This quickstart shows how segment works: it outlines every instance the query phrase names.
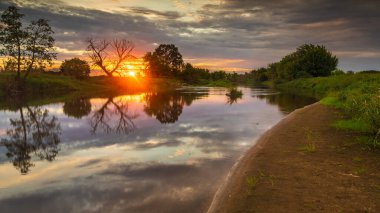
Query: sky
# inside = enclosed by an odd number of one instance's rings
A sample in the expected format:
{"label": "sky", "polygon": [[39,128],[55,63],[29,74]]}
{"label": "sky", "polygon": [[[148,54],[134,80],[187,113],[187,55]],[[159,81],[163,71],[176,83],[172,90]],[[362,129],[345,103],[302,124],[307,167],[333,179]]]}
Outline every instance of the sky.
{"label": "sky", "polygon": [[324,45],[339,58],[339,68],[346,70],[361,70],[380,69],[380,0],[343,0],[337,1],[323,0],[170,0],[0,0],[0,11],[11,5],[17,5],[28,21],[43,18],[50,20],[50,24],[55,32],[56,45],[59,60],[75,57],[83,57],[86,46],[84,41],[87,37],[102,38],[126,38],[135,44],[134,56],[142,57],[147,51],[153,51],[158,45],[171,43],[176,45],[186,61],[196,66],[217,70],[222,69],[228,71],[249,71],[277,61],[304,43],[310,43]]}

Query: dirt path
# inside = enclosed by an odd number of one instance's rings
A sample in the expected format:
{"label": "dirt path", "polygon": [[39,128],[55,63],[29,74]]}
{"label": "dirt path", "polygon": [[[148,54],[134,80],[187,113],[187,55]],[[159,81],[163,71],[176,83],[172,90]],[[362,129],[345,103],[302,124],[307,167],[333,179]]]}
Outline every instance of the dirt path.
{"label": "dirt path", "polygon": [[380,152],[368,149],[368,147],[356,143],[358,134],[334,129],[330,123],[342,116],[338,111],[316,103],[292,113],[261,137],[257,145],[249,151],[238,164],[226,184],[216,196],[209,212],[302,212],[380,212]]}

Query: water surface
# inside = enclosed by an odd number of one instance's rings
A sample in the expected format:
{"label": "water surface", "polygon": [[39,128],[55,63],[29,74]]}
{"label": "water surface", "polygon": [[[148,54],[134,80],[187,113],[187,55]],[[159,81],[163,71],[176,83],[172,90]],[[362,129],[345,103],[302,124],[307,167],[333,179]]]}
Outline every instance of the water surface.
{"label": "water surface", "polygon": [[265,88],[242,88],[244,96],[240,99],[230,100],[226,95],[226,89],[201,87],[195,88],[187,87],[172,92],[142,94],[100,98],[79,98],[60,103],[49,104],[41,106],[10,106],[0,112],[0,212],[203,212],[210,202],[220,183],[236,160],[255,143],[257,138],[287,114],[297,108],[312,103],[313,99],[284,94]]}

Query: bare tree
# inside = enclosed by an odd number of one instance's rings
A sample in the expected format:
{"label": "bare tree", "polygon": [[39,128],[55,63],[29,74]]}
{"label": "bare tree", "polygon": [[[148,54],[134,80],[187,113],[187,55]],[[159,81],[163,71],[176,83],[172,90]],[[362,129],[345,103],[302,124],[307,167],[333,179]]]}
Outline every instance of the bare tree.
{"label": "bare tree", "polygon": [[131,54],[134,48],[134,44],[126,39],[115,39],[111,41],[105,39],[97,40],[93,38],[89,38],[86,40],[87,46],[87,51],[89,51],[89,56],[92,61],[94,65],[98,66],[107,76],[111,77],[115,74],[121,75],[122,69],[121,64],[126,61],[129,59],[135,59],[136,57]]}

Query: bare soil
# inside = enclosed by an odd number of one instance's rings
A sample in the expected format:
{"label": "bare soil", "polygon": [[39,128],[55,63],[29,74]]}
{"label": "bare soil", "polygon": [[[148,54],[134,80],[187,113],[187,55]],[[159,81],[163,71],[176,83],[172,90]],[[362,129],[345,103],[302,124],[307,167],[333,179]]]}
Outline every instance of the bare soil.
{"label": "bare soil", "polygon": [[249,150],[232,171],[231,175],[215,197],[208,212],[263,212],[267,213],[276,212],[380,212],[380,152],[357,142],[358,133],[340,130],[330,127],[333,121],[344,116],[337,110],[317,103],[298,110],[289,115],[261,137],[256,146]]}

